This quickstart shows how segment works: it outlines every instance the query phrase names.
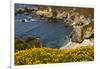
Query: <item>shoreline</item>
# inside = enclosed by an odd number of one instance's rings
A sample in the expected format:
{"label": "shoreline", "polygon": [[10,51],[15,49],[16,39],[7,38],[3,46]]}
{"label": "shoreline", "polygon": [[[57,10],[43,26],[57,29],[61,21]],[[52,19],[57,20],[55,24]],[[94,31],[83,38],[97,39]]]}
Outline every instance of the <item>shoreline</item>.
{"label": "shoreline", "polygon": [[93,40],[87,39],[85,39],[85,41],[84,39],[82,43],[78,43],[74,42],[71,41],[64,46],[59,49],[69,49],[76,48],[84,46],[94,46],[94,38]]}

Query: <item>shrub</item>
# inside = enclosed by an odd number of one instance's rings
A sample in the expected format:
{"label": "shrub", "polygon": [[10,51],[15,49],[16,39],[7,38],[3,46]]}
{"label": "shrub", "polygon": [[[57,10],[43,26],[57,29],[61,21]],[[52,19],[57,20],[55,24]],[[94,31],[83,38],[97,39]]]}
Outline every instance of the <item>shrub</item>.
{"label": "shrub", "polygon": [[31,48],[33,49],[19,51],[15,53],[15,64],[18,65],[34,64],[41,64],[54,63],[58,63],[73,62],[88,61],[93,61],[94,59],[94,47],[92,46],[85,46],[87,47],[82,47],[74,49],[64,50],[57,49],[53,48],[55,49],[49,48]]}
{"label": "shrub", "polygon": [[24,41],[25,40],[23,40],[19,38],[15,37],[15,44],[14,42],[15,46],[15,49],[14,47],[15,51],[16,52],[27,49],[27,47]]}
{"label": "shrub", "polygon": [[42,44],[40,40],[34,36],[32,37],[28,37],[26,40],[21,38],[15,37],[15,44],[14,42],[15,46],[14,50],[15,48],[15,52],[17,52],[23,50],[30,49],[36,47],[34,48],[38,48],[42,47]]}

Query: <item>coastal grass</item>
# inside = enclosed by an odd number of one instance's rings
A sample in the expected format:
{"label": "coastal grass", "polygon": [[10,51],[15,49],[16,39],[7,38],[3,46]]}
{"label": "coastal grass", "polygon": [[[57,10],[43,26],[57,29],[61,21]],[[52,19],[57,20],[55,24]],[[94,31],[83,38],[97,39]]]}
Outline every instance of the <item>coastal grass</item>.
{"label": "coastal grass", "polygon": [[89,61],[93,61],[94,59],[94,47],[92,46],[84,46],[79,48],[73,49],[68,49],[70,50],[64,49],[64,50],[53,48],[34,48],[26,50],[22,50],[22,51],[15,52],[15,56],[14,54],[15,58],[15,65],[23,65],[38,64],[43,64],[58,63],[73,62]]}

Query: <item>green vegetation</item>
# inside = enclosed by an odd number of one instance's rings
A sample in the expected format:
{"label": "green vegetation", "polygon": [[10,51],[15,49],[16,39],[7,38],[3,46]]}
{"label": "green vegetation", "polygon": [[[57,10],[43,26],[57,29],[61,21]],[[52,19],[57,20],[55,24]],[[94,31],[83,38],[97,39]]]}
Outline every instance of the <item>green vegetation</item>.
{"label": "green vegetation", "polygon": [[15,63],[16,65],[20,65],[35,64],[40,64],[55,63],[59,63],[72,62],[87,61],[93,61],[94,59],[94,47],[92,46],[84,46],[82,47],[74,49],[72,49],[66,50],[68,49],[64,50],[57,49],[53,48],[55,49],[49,48],[31,48],[33,49],[19,51],[15,53]]}
{"label": "green vegetation", "polygon": [[22,39],[16,37],[15,40],[15,49],[14,47],[15,51],[16,52],[22,50],[28,49],[27,48],[27,47],[25,43]]}
{"label": "green vegetation", "polygon": [[33,48],[41,48],[42,46],[42,44],[38,38],[34,37],[30,37],[25,40],[17,37],[15,37],[15,52],[22,51],[20,50],[25,50]]}

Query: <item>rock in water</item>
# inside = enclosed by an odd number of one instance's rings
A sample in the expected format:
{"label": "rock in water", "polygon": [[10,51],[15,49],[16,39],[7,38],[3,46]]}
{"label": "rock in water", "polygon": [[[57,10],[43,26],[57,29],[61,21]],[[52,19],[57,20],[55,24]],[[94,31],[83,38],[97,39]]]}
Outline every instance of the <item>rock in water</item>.
{"label": "rock in water", "polygon": [[82,36],[83,34],[82,35],[83,31],[82,32],[83,28],[82,26],[73,26],[74,29],[73,30],[70,37],[72,42],[74,42],[81,43],[83,40]]}

